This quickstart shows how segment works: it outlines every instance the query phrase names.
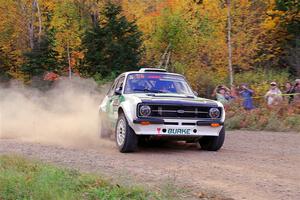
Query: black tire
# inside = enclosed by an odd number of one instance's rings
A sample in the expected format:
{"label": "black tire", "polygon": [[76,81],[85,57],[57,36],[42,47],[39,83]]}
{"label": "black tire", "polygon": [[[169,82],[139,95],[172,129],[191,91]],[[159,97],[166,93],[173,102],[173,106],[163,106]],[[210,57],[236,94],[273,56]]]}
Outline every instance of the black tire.
{"label": "black tire", "polygon": [[110,130],[108,126],[108,121],[105,115],[104,114],[100,114],[99,117],[99,132],[100,138],[110,138]]}
{"label": "black tire", "polygon": [[218,151],[223,145],[225,138],[225,128],[223,127],[220,132],[219,135],[220,136],[205,136],[199,140],[199,141],[201,148],[201,149],[209,151]]}
{"label": "black tire", "polygon": [[[133,152],[137,150],[138,142],[138,138],[136,134],[135,134],[133,130],[129,125],[127,120],[124,114],[120,114],[117,121],[115,131],[115,136],[116,144],[120,152],[125,153],[129,152]],[[123,137],[123,141],[122,139]]]}

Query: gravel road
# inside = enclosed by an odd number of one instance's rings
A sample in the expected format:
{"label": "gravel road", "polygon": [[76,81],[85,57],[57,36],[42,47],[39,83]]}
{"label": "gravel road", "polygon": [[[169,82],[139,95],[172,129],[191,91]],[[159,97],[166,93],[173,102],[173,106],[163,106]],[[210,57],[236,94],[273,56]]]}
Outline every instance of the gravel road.
{"label": "gravel road", "polygon": [[114,146],[113,142],[107,142],[99,144],[99,147],[94,145],[82,147],[63,147],[55,145],[49,145],[25,142],[13,139],[0,139],[0,154],[19,154],[64,166],[82,170],[83,171],[100,173],[115,180],[122,180],[126,184],[138,184],[148,185],[158,189],[169,182],[179,187],[189,189],[191,194],[197,194],[201,191],[214,192],[226,197],[236,199],[253,199],[257,200],[264,199],[276,200],[274,199],[295,200],[300,199],[300,133],[282,133],[235,131],[228,132],[224,147],[218,152],[209,152],[199,150],[195,144],[171,143],[163,146],[150,148],[143,147],[138,153],[124,154],[119,153]]}

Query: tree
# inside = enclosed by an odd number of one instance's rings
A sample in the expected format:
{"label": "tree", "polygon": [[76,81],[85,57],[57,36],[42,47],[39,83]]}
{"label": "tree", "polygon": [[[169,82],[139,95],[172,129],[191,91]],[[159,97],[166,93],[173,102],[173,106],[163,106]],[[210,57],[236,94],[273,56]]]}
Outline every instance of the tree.
{"label": "tree", "polygon": [[0,0],[0,43],[2,58],[2,62],[6,67],[10,75],[15,78],[22,80],[23,76],[19,69],[21,64],[23,63],[23,51],[28,50],[28,46],[27,31],[24,21],[21,9],[18,5],[18,1],[8,0]]}
{"label": "tree", "polygon": [[71,62],[72,58],[72,53],[79,50],[81,43],[82,30],[81,25],[80,17],[76,5],[70,0],[64,1],[57,3],[54,9],[53,16],[51,22],[51,27],[56,30],[55,34],[55,38],[56,44],[55,49],[58,53],[58,59],[64,64],[68,66],[68,70],[69,78],[71,78],[72,74],[72,67],[73,67]]}
{"label": "tree", "polygon": [[134,21],[130,23],[121,13],[121,7],[114,4],[108,3],[105,7],[101,17],[102,19],[97,26],[93,26],[91,30],[88,31],[84,39],[83,43],[86,50],[85,57],[85,67],[83,73],[93,76],[104,77],[109,76],[114,73],[117,74],[124,71],[136,69],[140,60],[143,51],[141,38],[142,34],[138,29]]}
{"label": "tree", "polygon": [[276,14],[280,16],[279,26],[278,27],[278,31],[282,31],[286,33],[285,40],[281,43],[283,51],[279,61],[280,64],[284,66],[289,67],[296,76],[300,76],[300,1],[294,0],[275,0],[275,6],[273,9]]}
{"label": "tree", "polygon": [[227,22],[228,20],[227,27],[228,31],[227,35],[228,51],[228,62],[229,76],[229,80],[230,86],[233,86],[233,76],[232,59],[232,53],[231,36],[231,1],[229,0],[227,0],[227,11],[228,9],[227,16]]}
{"label": "tree", "polygon": [[57,53],[54,49],[55,45],[54,36],[54,31],[55,30],[51,29],[45,32],[47,33],[41,37],[41,41],[39,46],[35,47],[30,51],[25,53],[24,55],[25,55],[26,60],[21,69],[22,69],[23,73],[27,76],[27,80],[29,80],[34,76],[36,76],[43,75],[45,72],[50,71],[60,70],[56,58],[58,54]]}
{"label": "tree", "polygon": [[114,4],[108,3],[104,10],[104,19],[101,23],[104,31],[107,36],[106,38],[107,46],[106,52],[109,56],[107,58],[106,64],[109,69],[116,70],[117,73],[124,71],[136,69],[143,52],[142,45],[142,39],[141,41],[142,32],[139,31],[135,21],[129,22],[126,17],[121,14],[121,7]]}
{"label": "tree", "polygon": [[101,77],[105,74],[109,74],[110,70],[105,66],[105,54],[104,50],[105,46],[105,42],[104,37],[106,37],[104,32],[102,28],[101,28],[99,24],[98,24],[92,27],[91,30],[88,30],[83,40],[83,44],[86,51],[85,54],[84,59],[85,65],[81,69],[81,74],[87,77],[88,76],[93,76],[97,75]]}
{"label": "tree", "polygon": [[11,58],[6,54],[2,48],[0,48],[0,82],[6,80],[8,80],[10,77],[9,71],[11,66]]}

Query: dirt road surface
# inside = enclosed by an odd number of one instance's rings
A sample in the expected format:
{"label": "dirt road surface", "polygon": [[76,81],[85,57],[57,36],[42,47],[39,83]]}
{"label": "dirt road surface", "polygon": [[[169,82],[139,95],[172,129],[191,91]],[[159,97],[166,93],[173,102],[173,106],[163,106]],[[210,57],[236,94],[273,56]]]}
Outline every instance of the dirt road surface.
{"label": "dirt road surface", "polygon": [[0,140],[0,154],[19,154],[64,166],[79,169],[84,171],[100,173],[108,177],[112,177],[112,180],[123,181],[127,184],[134,184],[138,183],[146,186],[151,186],[158,189],[165,183],[170,182],[176,186],[189,189],[191,194],[196,194],[202,191],[215,192],[229,198],[238,199],[249,199],[253,200],[268,199],[272,200],[279,199],[288,199],[295,200],[300,199],[300,133],[280,133],[235,131],[233,132],[228,132],[224,147],[218,152],[209,152],[199,150],[196,145],[177,143],[173,143],[158,147],[142,147],[138,153],[122,154],[117,151],[112,141],[98,147],[93,146],[80,148],[61,147],[53,145],[46,145],[23,142],[12,139],[4,139]]}

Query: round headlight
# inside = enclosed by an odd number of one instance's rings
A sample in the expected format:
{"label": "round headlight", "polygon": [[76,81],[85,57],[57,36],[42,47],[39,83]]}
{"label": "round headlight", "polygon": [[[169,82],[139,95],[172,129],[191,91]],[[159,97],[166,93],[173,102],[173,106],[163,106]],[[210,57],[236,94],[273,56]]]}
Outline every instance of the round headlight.
{"label": "round headlight", "polygon": [[209,112],[209,116],[212,118],[216,118],[220,117],[220,112],[218,108],[210,108]]}
{"label": "round headlight", "polygon": [[151,114],[151,110],[150,106],[146,105],[142,105],[144,106],[141,106],[139,111],[140,115],[146,117],[150,115]]}

